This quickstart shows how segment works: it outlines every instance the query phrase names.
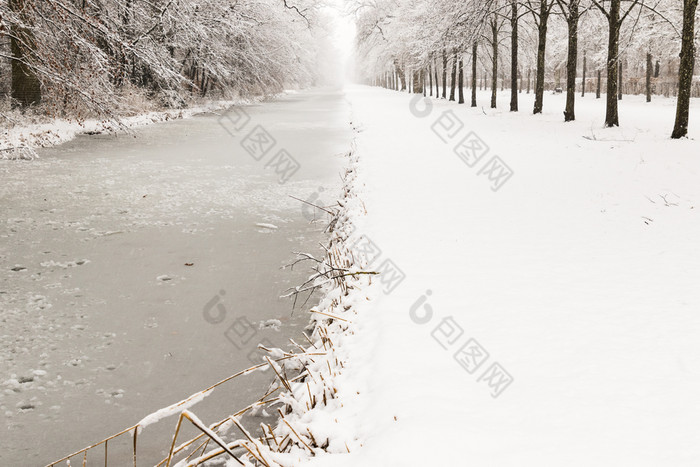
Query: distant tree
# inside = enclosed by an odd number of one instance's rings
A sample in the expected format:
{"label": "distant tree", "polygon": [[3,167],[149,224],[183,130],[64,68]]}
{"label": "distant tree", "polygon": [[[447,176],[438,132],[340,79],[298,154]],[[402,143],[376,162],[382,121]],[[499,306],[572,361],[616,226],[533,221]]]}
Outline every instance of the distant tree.
{"label": "distant tree", "polygon": [[457,66],[457,57],[455,54],[451,59],[451,83],[450,94],[449,101],[455,101],[456,84]]}
{"label": "distant tree", "polygon": [[510,22],[511,28],[511,89],[510,112],[518,112],[518,94],[517,92],[518,86],[518,22],[520,17],[518,10],[518,0],[510,0],[511,10]]}
{"label": "distant tree", "polygon": [[464,65],[463,58],[460,56],[458,64],[458,96],[459,94],[458,103],[460,104],[465,104],[464,93]]}
{"label": "distant tree", "polygon": [[429,87],[429,94],[431,98],[433,95],[433,82],[432,65],[430,62],[428,66]]}
{"label": "distant tree", "polygon": [[446,100],[447,78],[447,69],[448,61],[447,56],[447,52],[444,47],[442,50],[442,98]]}
{"label": "distant tree", "polygon": [[476,93],[477,79],[477,61],[478,43],[475,39],[472,46],[472,70],[471,103],[471,107],[477,107]]}
{"label": "distant tree", "polygon": [[585,97],[586,88],[587,66],[587,60],[586,51],[584,51],[582,75],[582,84],[581,97]]}
{"label": "distant tree", "polygon": [[440,96],[440,79],[438,78],[438,74],[437,70],[438,68],[437,64],[437,60],[435,60],[433,67],[435,70],[435,99],[438,99]]}
{"label": "distant tree", "polygon": [[651,102],[651,90],[652,66],[652,57],[651,53],[647,53],[646,68],[645,90],[646,92],[646,102]]}
{"label": "distant tree", "polygon": [[498,17],[495,13],[490,23],[492,36],[491,38],[492,54],[492,73],[491,96],[491,102],[490,104],[491,108],[497,108],[497,87],[498,65],[498,34],[499,30],[498,23]]}
{"label": "distant tree", "polygon": [[505,23],[505,17],[501,15],[499,5],[495,4],[493,5],[494,11],[489,15],[488,24],[488,35],[484,35],[484,38],[491,47],[491,93],[490,108],[497,108],[498,73],[499,49],[499,34]]}

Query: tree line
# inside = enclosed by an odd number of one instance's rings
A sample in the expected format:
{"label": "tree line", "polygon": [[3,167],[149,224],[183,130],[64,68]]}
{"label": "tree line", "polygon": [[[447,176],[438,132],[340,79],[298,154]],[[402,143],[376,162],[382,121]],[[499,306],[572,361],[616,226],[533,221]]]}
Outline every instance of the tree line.
{"label": "tree line", "polygon": [[261,0],[239,1],[205,0],[192,1],[180,0],[0,0],[0,91],[9,98],[13,106],[23,109],[31,108],[54,115],[66,115],[80,118],[92,115],[112,117],[131,108],[138,99],[147,99],[169,107],[180,107],[193,96],[207,96],[213,93],[221,96],[271,94],[291,85],[306,86],[320,79],[318,58],[329,54],[324,51],[327,25],[315,0],[305,0],[292,4],[290,0]]}
{"label": "tree line", "polygon": [[[471,84],[471,105],[476,106],[476,88],[490,77],[491,107],[496,108],[499,75],[502,89],[506,88],[506,66],[509,77],[510,111],[519,111],[518,94],[526,80],[529,93],[531,78],[534,95],[533,114],[542,113],[547,74],[555,74],[558,91],[566,92],[565,121],[575,121],[575,106],[578,89],[584,95],[593,79],[596,83],[595,92],[599,98],[603,81],[606,94],[605,127],[619,126],[618,101],[622,99],[624,64],[643,76],[645,93],[650,102],[655,83],[663,87],[665,94],[672,92],[678,97],[672,138],[687,137],[691,94],[700,89],[693,79],[696,46],[695,28],[698,0],[468,0],[461,2],[446,0],[377,0],[371,3],[356,1],[352,6],[358,25],[357,46],[363,70],[363,80],[402,90],[411,86],[414,92],[423,92],[427,86],[442,85],[442,97],[447,98],[448,74],[451,82],[450,99],[455,101],[458,90],[460,103],[464,103],[463,87],[466,74]],[[674,83],[662,82],[660,75],[662,68]],[[563,72],[565,85],[558,86]],[[522,57],[530,66],[524,70]],[[586,75],[593,70],[598,76]],[[635,80],[632,87],[639,89]]]}

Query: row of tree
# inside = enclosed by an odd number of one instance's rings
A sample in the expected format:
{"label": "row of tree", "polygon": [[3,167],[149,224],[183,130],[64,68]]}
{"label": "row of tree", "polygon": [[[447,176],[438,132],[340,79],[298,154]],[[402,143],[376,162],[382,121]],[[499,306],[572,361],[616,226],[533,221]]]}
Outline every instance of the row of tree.
{"label": "row of tree", "polygon": [[114,116],[134,99],[135,94],[158,100],[168,106],[181,106],[193,94],[204,96],[214,93],[224,96],[274,93],[290,85],[306,86],[319,79],[319,57],[327,56],[327,24],[315,0],[257,0],[236,1],[202,0],[0,0],[0,89],[11,96],[14,105],[24,108],[41,104],[41,109],[56,115],[85,116],[89,115]]}
{"label": "row of tree", "polygon": [[[648,100],[651,95],[652,80],[659,75],[660,62],[673,63],[677,67],[673,77],[677,82],[677,113],[672,138],[679,138],[687,135],[696,46],[695,27],[698,0],[468,0],[461,2],[446,0],[376,0],[372,2],[358,2],[353,5],[358,27],[357,44],[365,80],[378,80],[405,90],[408,82],[417,83],[417,92],[423,92],[423,82],[442,82],[443,98],[446,93],[448,72],[461,94],[465,64],[471,61],[472,106],[476,106],[476,88],[480,70],[491,75],[491,107],[496,107],[499,70],[504,66],[503,51],[509,51],[510,85],[511,92],[510,111],[518,111],[518,79],[522,76],[521,59],[534,64],[534,114],[542,113],[546,74],[565,67],[567,97],[564,120],[575,120],[575,104],[579,75],[585,87],[587,70],[596,70],[605,74],[606,100],[605,126],[619,126],[618,103],[621,93],[623,60],[641,65],[633,68],[644,70]],[[583,66],[578,65],[582,54]]]}

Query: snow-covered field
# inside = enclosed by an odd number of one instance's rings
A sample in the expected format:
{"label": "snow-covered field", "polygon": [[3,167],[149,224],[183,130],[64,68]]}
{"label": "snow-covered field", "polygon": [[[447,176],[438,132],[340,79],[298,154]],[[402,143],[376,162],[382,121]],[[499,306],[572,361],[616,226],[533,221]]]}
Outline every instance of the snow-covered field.
{"label": "snow-covered field", "polygon": [[[373,243],[357,247],[378,258],[367,269],[385,270],[384,279],[375,281],[353,319],[353,335],[343,340],[343,353],[350,356],[342,373],[341,403],[333,415],[348,432],[358,436],[347,453],[316,459],[312,465],[468,465],[491,466],[550,465],[584,466],[599,465],[696,465],[700,456],[700,340],[700,182],[700,102],[692,103],[690,140],[670,141],[675,101],[661,98],[648,105],[639,97],[625,96],[620,106],[620,129],[603,129],[604,99],[578,98],[576,123],[563,124],[564,95],[545,95],[545,115],[531,116],[532,95],[521,94],[521,113],[507,113],[507,93],[499,93],[500,110],[489,110],[487,92],[479,92],[479,109],[441,101],[428,110],[409,95],[375,88],[354,87],[347,90],[358,129],[358,193],[368,212],[354,219],[358,233]],[[469,132],[474,132],[490,149],[478,160],[481,153]],[[469,148],[460,150],[468,165],[452,150],[466,137]]]}

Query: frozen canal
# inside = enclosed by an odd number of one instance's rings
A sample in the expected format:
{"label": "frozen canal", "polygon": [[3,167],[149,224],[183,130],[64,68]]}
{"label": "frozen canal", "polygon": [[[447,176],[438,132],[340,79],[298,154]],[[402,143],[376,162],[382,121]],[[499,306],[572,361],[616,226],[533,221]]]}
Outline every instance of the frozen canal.
{"label": "frozen canal", "polygon": [[[40,159],[32,161],[0,161],[0,362],[0,414],[5,424],[0,434],[0,466],[43,465],[132,425],[151,412],[175,402],[250,365],[248,356],[262,339],[283,347],[290,337],[297,339],[309,318],[305,308],[291,313],[291,301],[278,298],[285,289],[301,282],[308,274],[307,269],[281,270],[293,257],[293,251],[319,252],[325,223],[312,223],[313,213],[289,195],[323,204],[338,194],[344,156],[350,145],[349,108],[340,91],[318,90],[287,95],[275,101],[245,108],[251,120],[235,137],[221,127],[215,114],[140,128],[135,136],[82,136],[65,145],[40,151]],[[192,410],[206,422],[214,422],[257,398],[273,376],[263,372],[221,389]],[[257,124],[277,141],[269,153],[258,162],[240,144]],[[298,161],[300,168],[282,185],[274,167],[265,167],[281,148]],[[146,436],[153,427],[145,430],[142,444],[146,458],[158,458],[168,447]],[[256,329],[241,336],[230,332],[232,325],[249,322]],[[158,424],[165,425],[160,440],[170,437],[176,421],[173,417]],[[226,125],[244,124],[236,115]]]}

